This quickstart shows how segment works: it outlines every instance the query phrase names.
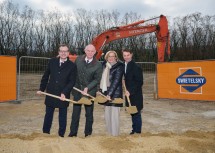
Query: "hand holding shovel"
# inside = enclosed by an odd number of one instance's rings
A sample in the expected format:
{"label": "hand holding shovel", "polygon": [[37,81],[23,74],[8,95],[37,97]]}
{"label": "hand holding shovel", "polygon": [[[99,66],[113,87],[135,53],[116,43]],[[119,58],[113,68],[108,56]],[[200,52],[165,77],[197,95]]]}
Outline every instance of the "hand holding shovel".
{"label": "hand holding shovel", "polygon": [[[130,99],[128,95],[129,94],[125,94],[129,105],[130,106],[126,107],[127,112],[130,114],[134,114],[138,112],[136,106],[131,106]],[[127,90],[127,89],[124,81],[123,80],[123,85],[125,89],[126,92]]]}
{"label": "hand holding shovel", "polygon": [[[85,95],[91,98],[92,98],[93,101],[97,103],[103,103],[107,101],[107,99],[101,96],[98,96],[94,97],[89,94],[85,93],[87,94],[84,94]],[[86,97],[82,97],[79,101],[87,103],[91,103],[91,100],[87,99]],[[83,92],[83,91],[75,87],[73,87],[73,89],[83,94]]]}
{"label": "hand holding shovel", "polygon": [[[40,91],[38,92],[37,93],[45,95],[56,98],[61,100],[61,98],[62,97],[58,96],[44,92]],[[73,103],[77,104],[78,102],[65,98],[64,101],[72,102]]]}
{"label": "hand holding shovel", "polygon": [[106,100],[111,100],[111,99],[104,95],[100,92],[97,92],[98,96],[97,94],[95,101],[99,103],[104,103],[108,101]]}
{"label": "hand holding shovel", "polygon": [[[78,102],[78,103],[87,105],[91,105],[92,104],[91,100],[85,97],[82,97]],[[92,96],[86,93],[87,94],[83,94],[83,91],[75,87],[73,87],[73,89],[79,92],[84,95],[88,96],[89,97],[93,100],[96,98]]]}
{"label": "hand holding shovel", "polygon": [[99,97],[97,98],[101,100],[97,102],[102,103],[103,103],[107,101],[108,99],[109,101],[110,99],[111,103],[117,104],[121,104],[125,101],[121,98],[115,98],[112,100],[109,98],[111,97],[106,96],[100,92],[96,92],[101,96],[97,96],[96,98]]}

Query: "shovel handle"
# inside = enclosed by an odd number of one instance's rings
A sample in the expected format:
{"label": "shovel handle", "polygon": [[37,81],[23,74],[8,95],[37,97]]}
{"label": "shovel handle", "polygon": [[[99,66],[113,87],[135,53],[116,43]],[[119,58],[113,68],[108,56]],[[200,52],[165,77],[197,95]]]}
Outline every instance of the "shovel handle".
{"label": "shovel handle", "polygon": [[98,94],[107,99],[108,99],[107,96],[106,96],[100,92],[97,92]]}
{"label": "shovel handle", "polygon": [[97,92],[97,93],[108,100],[111,100],[109,98],[100,92]]}
{"label": "shovel handle", "polygon": [[[129,96],[126,95],[126,96],[129,106],[131,106],[130,100]],[[127,90],[125,83],[125,80],[123,80],[123,85],[125,89],[126,92]]]}
{"label": "shovel handle", "polygon": [[[75,87],[73,87],[73,89],[81,93],[83,92],[83,91]],[[94,99],[96,98],[90,95],[91,94],[86,94],[87,96],[93,99]]]}
{"label": "shovel handle", "polygon": [[[62,97],[58,96],[48,93],[44,92],[41,91],[41,95],[42,94],[52,97],[59,99]],[[73,103],[77,103],[77,102],[69,99],[65,99],[65,101],[72,102]]]}

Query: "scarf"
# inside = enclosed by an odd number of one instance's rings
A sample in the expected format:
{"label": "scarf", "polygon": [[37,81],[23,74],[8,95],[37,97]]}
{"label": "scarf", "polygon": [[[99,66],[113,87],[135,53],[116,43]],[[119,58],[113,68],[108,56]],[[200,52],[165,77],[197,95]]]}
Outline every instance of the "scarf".
{"label": "scarf", "polygon": [[110,70],[112,66],[111,65],[108,61],[106,64],[106,66],[102,74],[102,77],[100,83],[100,89],[102,89],[102,93],[103,92],[107,91],[107,87],[109,87],[110,86],[109,77]]}

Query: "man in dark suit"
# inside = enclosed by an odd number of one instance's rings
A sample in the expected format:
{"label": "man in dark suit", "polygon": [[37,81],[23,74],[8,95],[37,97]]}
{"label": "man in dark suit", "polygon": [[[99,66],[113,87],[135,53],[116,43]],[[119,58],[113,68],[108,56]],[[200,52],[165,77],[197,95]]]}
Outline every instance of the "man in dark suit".
{"label": "man in dark suit", "polygon": [[[143,78],[143,73],[141,68],[137,66],[137,64],[132,60],[133,52],[127,49],[123,49],[125,50],[122,50],[123,54],[125,71],[125,83],[127,90],[125,93],[128,97],[129,95],[130,101],[132,106],[136,106],[138,111],[137,113],[133,114],[131,114],[132,122],[132,130],[130,134],[141,133],[142,125],[142,121],[141,112],[143,108],[143,96],[142,92]],[[128,106],[128,103],[126,99],[126,106]]]}
{"label": "man in dark suit", "polygon": [[50,134],[50,131],[52,123],[55,108],[59,108],[59,128],[58,132],[59,136],[64,137],[65,131],[66,131],[67,117],[67,109],[69,105],[69,102],[64,101],[65,98],[70,98],[70,93],[72,89],[75,84],[76,76],[77,72],[77,68],[75,64],[69,60],[68,55],[69,57],[69,49],[67,45],[63,44],[59,46],[59,52],[58,50],[59,56],[56,58],[51,58],[49,62],[46,70],[41,80],[40,88],[37,92],[37,94],[41,94],[41,91],[44,91],[46,88],[46,92],[55,95],[62,97],[59,99],[48,96],[47,95],[45,101],[46,109],[46,113],[44,119],[43,129],[43,133],[47,133]]}

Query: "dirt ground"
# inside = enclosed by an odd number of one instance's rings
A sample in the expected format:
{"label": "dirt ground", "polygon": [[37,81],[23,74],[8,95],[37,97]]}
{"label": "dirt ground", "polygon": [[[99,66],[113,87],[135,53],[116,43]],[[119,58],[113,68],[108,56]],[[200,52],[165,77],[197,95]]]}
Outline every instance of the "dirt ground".
{"label": "dirt ground", "polygon": [[120,127],[121,134],[117,137],[113,137],[106,134],[104,119],[104,107],[95,103],[94,116],[93,135],[86,138],[84,136],[84,127],[85,119],[84,108],[82,111],[78,137],[74,138],[67,137],[71,120],[72,105],[70,105],[68,113],[68,122],[66,134],[64,138],[58,137],[57,133],[58,129],[58,110],[56,110],[51,131],[51,135],[42,134],[41,130],[43,122],[44,112],[44,99],[40,100],[22,101],[21,104],[7,103],[0,103],[0,153],[72,153],[70,152],[79,153],[140,153],[194,153],[215,153],[215,102],[192,101],[178,100],[154,100],[149,97],[144,97],[144,107],[142,115],[143,120],[142,135],[129,135],[131,128],[131,120],[130,115],[126,113],[125,108],[121,108],[121,118]]}

